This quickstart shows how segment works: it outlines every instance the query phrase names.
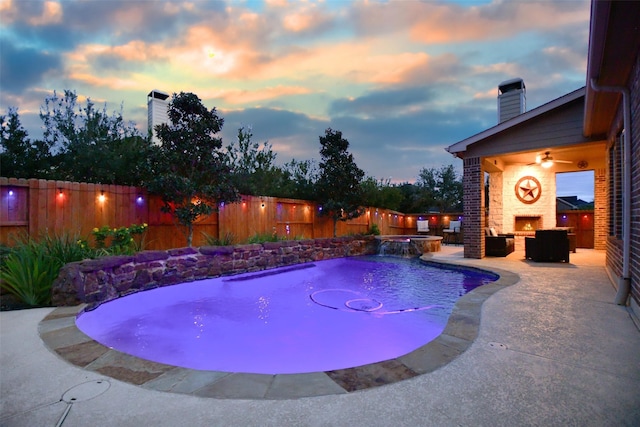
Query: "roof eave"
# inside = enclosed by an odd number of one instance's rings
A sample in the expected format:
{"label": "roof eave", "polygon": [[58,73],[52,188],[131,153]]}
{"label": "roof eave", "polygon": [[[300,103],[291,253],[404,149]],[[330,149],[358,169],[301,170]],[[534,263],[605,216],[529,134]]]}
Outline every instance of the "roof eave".
{"label": "roof eave", "polygon": [[583,87],[549,102],[532,110],[528,111],[477,134],[456,143],[446,148],[446,151],[459,158],[463,158],[462,153],[466,151],[469,146],[473,144],[494,136],[498,134],[544,114],[548,112],[582,97],[585,93],[585,88]]}
{"label": "roof eave", "polygon": [[586,76],[587,89],[585,97],[585,108],[583,132],[586,137],[606,135],[615,117],[620,99],[620,94],[615,92],[596,91],[589,85],[592,79],[599,86],[626,86],[640,47],[640,3],[636,2],[599,1],[592,1],[587,71]]}

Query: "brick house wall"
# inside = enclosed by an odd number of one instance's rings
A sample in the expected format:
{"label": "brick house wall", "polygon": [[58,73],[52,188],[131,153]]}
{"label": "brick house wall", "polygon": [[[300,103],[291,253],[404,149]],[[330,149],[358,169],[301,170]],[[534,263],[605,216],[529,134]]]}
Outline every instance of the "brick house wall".
{"label": "brick house wall", "polygon": [[638,53],[636,59],[630,82],[631,102],[631,124],[632,130],[631,153],[631,191],[632,195],[631,200],[631,274],[632,296],[636,304],[636,308],[640,308],[640,53]]}
{"label": "brick house wall", "polygon": [[[606,228],[608,232],[606,248],[606,264],[609,271],[614,278],[622,276],[623,264],[623,253],[624,245],[629,245],[630,252],[631,305],[636,313],[640,313],[640,53],[637,53],[635,63],[627,86],[630,92],[631,116],[631,176],[631,237],[630,242],[623,242],[622,237],[622,215],[616,213],[622,211],[622,179],[620,178],[621,170],[614,173],[612,168],[620,164],[620,151],[615,151],[609,154],[610,158],[606,181],[609,193],[609,208],[608,223]],[[622,120],[615,120],[609,134],[610,142],[615,143],[619,133]],[[623,112],[619,111],[620,118]]]}

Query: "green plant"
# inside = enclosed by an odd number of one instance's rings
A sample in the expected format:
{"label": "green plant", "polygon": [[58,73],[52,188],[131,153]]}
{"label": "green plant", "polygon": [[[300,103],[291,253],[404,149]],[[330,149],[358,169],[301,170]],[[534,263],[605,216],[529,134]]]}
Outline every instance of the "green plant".
{"label": "green plant", "polygon": [[92,250],[88,246],[85,241],[77,236],[72,236],[66,233],[59,235],[46,235],[42,238],[41,243],[48,255],[60,261],[62,266],[70,262],[80,261],[87,258],[90,258],[94,255]]}
{"label": "green plant", "polygon": [[284,238],[280,238],[274,233],[257,233],[248,238],[248,243],[253,244],[253,243],[276,242],[282,240],[287,240]]}
{"label": "green plant", "polygon": [[377,224],[371,224],[371,225],[367,234],[372,235],[380,235],[380,230]]}
{"label": "green plant", "polygon": [[57,276],[62,265],[61,261],[48,254],[45,244],[39,244],[33,241],[17,245],[4,260],[0,269],[0,286],[21,301],[31,306],[41,306],[50,304],[52,283]]}
{"label": "green plant", "polygon": [[233,233],[229,232],[225,233],[225,234],[222,238],[218,238],[210,235],[208,233],[202,232],[202,234],[205,240],[206,245],[211,246],[228,246],[233,245],[235,238]]}
{"label": "green plant", "polygon": [[[100,256],[127,254],[132,254],[144,249],[144,234],[148,226],[146,223],[141,225],[134,224],[128,227],[112,228],[107,225],[100,228],[94,228],[92,232],[96,243],[97,253]],[[134,236],[140,236],[137,240]]]}

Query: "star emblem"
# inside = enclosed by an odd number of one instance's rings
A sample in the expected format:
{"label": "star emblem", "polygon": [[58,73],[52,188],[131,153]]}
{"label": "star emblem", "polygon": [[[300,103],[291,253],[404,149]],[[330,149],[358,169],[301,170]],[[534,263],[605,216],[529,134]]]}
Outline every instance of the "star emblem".
{"label": "star emblem", "polygon": [[530,176],[526,176],[519,180],[515,187],[516,195],[520,201],[527,204],[531,204],[536,202],[539,198],[541,194],[541,189],[540,182],[534,177]]}
{"label": "star emblem", "polygon": [[527,198],[531,199],[535,198],[535,193],[538,189],[538,186],[530,180],[527,180],[524,184],[523,186],[521,183],[520,189],[521,193],[521,197],[526,199]]}

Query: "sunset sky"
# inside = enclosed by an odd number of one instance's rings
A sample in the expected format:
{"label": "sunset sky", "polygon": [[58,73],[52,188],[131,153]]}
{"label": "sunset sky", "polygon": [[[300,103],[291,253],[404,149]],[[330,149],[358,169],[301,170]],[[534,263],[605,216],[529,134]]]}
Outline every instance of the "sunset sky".
{"label": "sunset sky", "polygon": [[[167,1],[58,1],[0,0],[0,109],[4,115],[9,107],[18,107],[21,120],[33,140],[43,136],[38,112],[47,95],[69,88],[113,112],[123,107],[123,115],[146,133],[147,119],[146,95],[154,88],[168,93],[193,91],[209,109],[215,106],[225,121],[222,135],[225,145],[234,139],[239,125],[252,125],[255,140],[271,142],[279,164],[292,160],[319,159],[319,137],[329,127],[342,131],[358,165],[370,176],[396,182],[415,181],[421,168],[453,164],[461,174],[462,161],[451,156],[443,148],[490,127],[497,123],[497,85],[516,76],[525,79],[528,111],[585,85],[590,4],[589,0],[399,1]],[[575,195],[593,199],[578,178],[571,181],[577,187],[561,188],[558,195]]]}

